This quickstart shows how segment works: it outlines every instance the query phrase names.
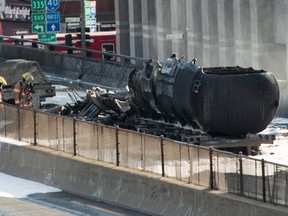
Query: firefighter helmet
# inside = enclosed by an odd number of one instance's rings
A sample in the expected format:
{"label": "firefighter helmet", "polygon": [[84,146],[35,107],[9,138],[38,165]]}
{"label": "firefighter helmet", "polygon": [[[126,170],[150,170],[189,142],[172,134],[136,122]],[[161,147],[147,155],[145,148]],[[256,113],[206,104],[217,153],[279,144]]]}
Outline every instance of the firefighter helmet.
{"label": "firefighter helmet", "polygon": [[27,72],[23,74],[22,77],[24,79],[29,82],[34,80],[34,77],[30,74],[32,73]]}
{"label": "firefighter helmet", "polygon": [[7,83],[5,79],[1,76],[0,77],[0,84],[7,85]]}

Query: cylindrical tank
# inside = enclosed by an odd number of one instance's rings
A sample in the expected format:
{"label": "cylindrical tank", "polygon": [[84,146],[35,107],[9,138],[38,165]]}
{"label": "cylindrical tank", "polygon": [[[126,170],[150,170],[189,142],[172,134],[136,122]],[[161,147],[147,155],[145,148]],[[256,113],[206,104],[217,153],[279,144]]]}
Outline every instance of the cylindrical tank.
{"label": "cylindrical tank", "polygon": [[183,125],[188,124],[196,129],[200,129],[208,133],[217,135],[242,136],[251,133],[257,133],[265,129],[272,120],[277,110],[279,99],[279,88],[276,80],[272,73],[261,70],[254,70],[253,68],[229,67],[202,68],[197,66],[194,62],[187,62],[173,58],[168,58],[164,63],[162,67],[156,65],[153,70],[147,73],[147,67],[143,70],[134,75],[134,90],[133,100],[138,107],[149,112],[161,113],[164,120],[177,120]]}

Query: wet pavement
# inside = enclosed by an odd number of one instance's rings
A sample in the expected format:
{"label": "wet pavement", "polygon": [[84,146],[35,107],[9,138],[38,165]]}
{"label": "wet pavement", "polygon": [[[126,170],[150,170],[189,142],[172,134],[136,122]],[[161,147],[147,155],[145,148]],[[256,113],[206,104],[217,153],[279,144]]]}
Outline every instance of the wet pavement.
{"label": "wet pavement", "polygon": [[137,212],[122,208],[110,205],[106,203],[82,197],[68,193],[64,192],[54,192],[50,193],[40,193],[32,194],[26,197],[21,199],[9,198],[4,198],[0,197],[0,216],[12,216],[16,215],[27,216],[37,216],[41,215],[50,216],[65,216],[69,215],[92,216],[125,216],[144,216],[146,215]]}

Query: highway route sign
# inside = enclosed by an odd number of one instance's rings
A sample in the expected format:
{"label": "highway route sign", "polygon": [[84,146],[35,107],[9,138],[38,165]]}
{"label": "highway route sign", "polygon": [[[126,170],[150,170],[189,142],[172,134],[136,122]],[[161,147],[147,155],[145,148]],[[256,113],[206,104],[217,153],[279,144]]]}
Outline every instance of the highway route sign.
{"label": "highway route sign", "polygon": [[31,5],[32,12],[33,11],[44,11],[46,9],[46,5],[45,0],[32,0]]}
{"label": "highway route sign", "polygon": [[47,23],[47,32],[60,32],[60,23],[56,23],[55,22],[51,23]]}
{"label": "highway route sign", "polygon": [[55,11],[59,8],[60,4],[60,0],[46,0],[46,5],[48,10],[51,11]]}
{"label": "highway route sign", "polygon": [[45,34],[38,34],[38,41],[46,43],[52,42],[56,42],[56,33],[47,33]]}
{"label": "highway route sign", "polygon": [[80,23],[80,17],[66,17],[65,20],[66,23],[78,23],[76,22]]}
{"label": "highway route sign", "polygon": [[46,32],[46,24],[44,23],[32,23],[32,33],[39,33]]}
{"label": "highway route sign", "polygon": [[41,22],[45,22],[46,20],[46,18],[45,13],[32,13],[32,18],[31,16],[32,23]]}
{"label": "highway route sign", "polygon": [[29,34],[29,30],[27,29],[21,29],[17,30],[14,30],[14,34],[17,35],[25,35]]}
{"label": "highway route sign", "polygon": [[5,0],[0,0],[0,12],[5,12],[5,7],[6,5]]}
{"label": "highway route sign", "polygon": [[60,12],[47,12],[46,14],[46,18],[47,22],[59,22],[60,20]]}
{"label": "highway route sign", "polygon": [[76,28],[81,27],[81,23],[77,22],[79,23],[76,22],[74,23],[66,23],[66,28]]}

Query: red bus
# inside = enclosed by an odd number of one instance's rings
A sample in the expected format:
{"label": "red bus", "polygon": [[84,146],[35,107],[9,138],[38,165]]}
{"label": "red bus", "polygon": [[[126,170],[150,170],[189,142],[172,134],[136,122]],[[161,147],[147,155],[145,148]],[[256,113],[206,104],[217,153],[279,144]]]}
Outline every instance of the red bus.
{"label": "red bus", "polygon": [[[116,54],[116,31],[105,31],[101,32],[98,32],[84,33],[89,35],[91,37],[88,39],[85,41],[89,41],[89,45],[86,45],[86,49],[105,52],[113,54]],[[38,48],[44,49],[48,49],[56,51],[63,52],[67,53],[67,48],[60,47],[54,46],[53,48],[53,44],[58,45],[66,45],[65,42],[65,36],[69,34],[71,34],[72,39],[72,43],[71,46],[77,48],[81,48],[81,39],[78,37],[80,33],[57,33],[56,36],[57,38],[56,42],[50,43],[51,45],[38,44]],[[90,56],[96,58],[101,58],[107,60],[115,60],[115,57],[106,55],[96,54],[95,53]],[[27,40],[39,41],[38,40],[38,35],[24,35],[23,34],[22,39]],[[3,38],[5,42],[13,43],[16,41],[13,39]],[[24,42],[23,45],[31,46],[31,42]],[[73,54],[77,54],[80,53],[80,50],[73,50]],[[21,39],[21,36],[13,36],[13,38],[17,38]]]}

